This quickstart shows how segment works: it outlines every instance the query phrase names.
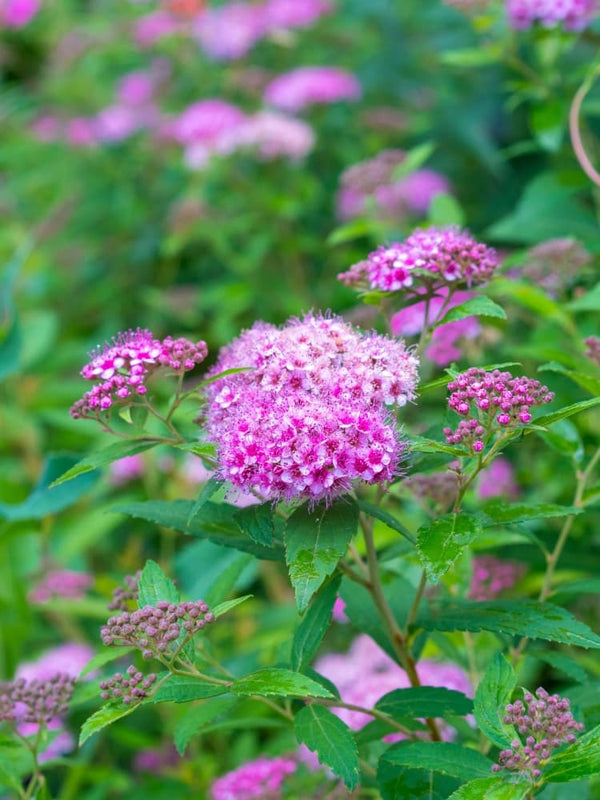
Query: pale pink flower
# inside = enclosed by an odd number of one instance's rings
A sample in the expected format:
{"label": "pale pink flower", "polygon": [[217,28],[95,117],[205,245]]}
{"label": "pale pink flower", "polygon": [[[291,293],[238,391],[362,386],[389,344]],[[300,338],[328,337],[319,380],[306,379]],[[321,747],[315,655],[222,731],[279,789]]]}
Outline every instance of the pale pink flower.
{"label": "pale pink flower", "polygon": [[146,468],[143,456],[140,454],[133,455],[124,457],[111,463],[109,469],[110,481],[114,486],[118,486],[143,476]]}
{"label": "pale pink flower", "polygon": [[117,100],[119,104],[136,106],[148,104],[153,98],[155,87],[154,77],[149,73],[141,70],[126,74],[120,80],[117,87]]}
{"label": "pale pink flower", "polygon": [[76,117],[71,119],[66,123],[65,130],[65,137],[67,142],[75,146],[79,146],[88,147],[97,144],[97,138],[95,122],[94,118]]}
{"label": "pale pink flower", "polygon": [[504,591],[513,588],[526,571],[525,565],[515,561],[502,560],[490,555],[476,556],[473,560],[471,585],[468,594],[469,598],[478,601],[492,600]]}
{"label": "pale pink flower", "polygon": [[0,0],[0,25],[4,25],[9,28],[13,28],[17,29],[26,26],[36,15],[40,8],[40,0]]}
{"label": "pale pink flower", "polygon": [[267,0],[264,13],[268,30],[302,28],[310,26],[322,16],[332,11],[331,3],[326,0]]}
{"label": "pale pink flower", "polygon": [[61,134],[61,125],[58,119],[52,114],[46,113],[37,118],[31,123],[30,128],[31,133],[40,141],[49,142],[57,140]]}
{"label": "pale pink flower", "polygon": [[480,472],[478,480],[478,486],[477,493],[480,499],[487,499],[495,497],[501,497],[505,499],[513,499],[517,497],[519,493],[519,487],[515,480],[514,470],[509,460],[502,456],[497,456],[488,467]]}
{"label": "pale pink flower", "polygon": [[135,109],[130,106],[118,104],[113,104],[100,111],[95,118],[95,127],[97,140],[107,142],[116,142],[121,141],[129,137],[140,128],[140,121]]}
{"label": "pale pink flower", "polygon": [[339,595],[335,600],[332,612],[332,617],[335,622],[344,624],[350,622],[345,612],[346,603]]}
{"label": "pale pink flower", "polygon": [[279,800],[281,796],[281,787],[286,777],[296,771],[297,763],[289,758],[274,758],[260,757],[241,766],[214,781],[210,790],[212,800],[267,800]]}
{"label": "pale pink flower", "polygon": [[[231,135],[234,130],[238,128],[245,119],[245,115],[241,110],[229,103],[217,98],[210,98],[195,103],[188,107],[173,121],[171,131],[176,141],[185,146],[201,145],[207,148],[218,150],[222,148],[227,136]],[[226,144],[227,150],[230,144]]]}
{"label": "pale pink flower", "polygon": [[265,33],[265,13],[263,4],[255,3],[231,2],[215,8],[207,8],[197,17],[194,27],[196,37],[207,54],[216,59],[233,60],[243,57]]}
{"label": "pale pink flower", "polygon": [[264,160],[270,160],[282,157],[298,160],[303,158],[312,150],[315,140],[314,130],[306,123],[302,121],[275,111],[264,110],[249,117],[231,134],[231,146],[236,149],[251,148]]}
{"label": "pale pink flower", "polygon": [[45,652],[34,661],[21,663],[15,674],[15,678],[22,678],[27,681],[34,680],[47,680],[57,674],[65,674],[76,679],[94,654],[93,649],[87,645],[73,642],[60,645]]}
{"label": "pale pink flower", "polygon": [[279,76],[272,81],[267,87],[264,94],[264,99],[266,103],[287,111],[296,112],[314,104],[328,104],[343,100],[356,100],[361,97],[362,91],[360,84],[355,76],[344,70],[338,68],[324,67],[301,67]]}
{"label": "pale pink flower", "polygon": [[516,29],[527,29],[531,27],[537,22],[545,28],[561,27],[569,31],[580,31],[587,27],[598,13],[599,7],[597,0],[507,0],[507,12],[510,25]]}
{"label": "pale pink flower", "polygon": [[42,578],[31,590],[28,595],[28,599],[35,604],[43,604],[55,597],[59,598],[80,599],[84,597],[87,590],[94,582],[93,577],[87,573],[63,569],[57,569],[46,572]]}
{"label": "pale pink flower", "polygon": [[137,19],[134,26],[134,37],[137,43],[142,47],[149,47],[162,38],[176,33],[180,27],[178,21],[172,16],[166,12],[159,10],[145,15]]}

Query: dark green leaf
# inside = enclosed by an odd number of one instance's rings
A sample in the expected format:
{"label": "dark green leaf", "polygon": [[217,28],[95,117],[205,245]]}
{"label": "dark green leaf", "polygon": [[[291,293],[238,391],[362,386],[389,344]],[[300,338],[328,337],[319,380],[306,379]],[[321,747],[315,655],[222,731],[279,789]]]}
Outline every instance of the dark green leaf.
{"label": "dark green leaf", "polygon": [[600,726],[597,726],[580,737],[571,745],[561,752],[551,758],[550,762],[543,773],[543,779],[548,782],[559,783],[572,781],[593,776],[600,774]]}
{"label": "dark green leaf", "polygon": [[516,684],[516,677],[513,667],[509,664],[501,653],[496,653],[494,658],[488,666],[484,675],[476,691],[474,702],[475,716],[478,726],[491,742],[503,749],[510,748],[511,741],[517,738],[514,726],[504,723],[505,707],[509,703]]}
{"label": "dark green leaf", "polygon": [[2,328],[0,328],[0,381],[19,371],[22,347],[22,336],[19,321],[12,307],[11,303],[3,309],[0,305],[0,315],[3,311],[7,318],[7,322],[4,324],[1,318]]}
{"label": "dark green leaf", "polygon": [[258,544],[268,547],[273,547],[275,530],[273,509],[271,502],[265,504],[248,506],[248,507],[240,509],[234,514],[235,521],[243,533],[248,536]]}
{"label": "dark green leaf", "polygon": [[437,582],[447,571],[462,553],[465,547],[475,540],[481,529],[481,524],[477,516],[460,512],[456,514],[446,514],[422,526],[417,533],[417,549],[419,553],[421,562],[430,581]]}
{"label": "dark green leaf", "polygon": [[507,319],[504,309],[486,296],[480,295],[469,300],[459,305],[452,307],[436,325],[437,326],[464,319],[471,316],[480,316],[493,317],[501,319]]}
{"label": "dark green leaf", "polygon": [[159,601],[167,601],[174,604],[178,603],[180,599],[179,594],[172,580],[166,576],[158,564],[152,560],[148,560],[145,565],[140,577],[138,588],[138,607],[142,608],[146,606],[156,606]]}
{"label": "dark green leaf", "polygon": [[420,436],[412,436],[410,439],[410,448],[412,451],[426,453],[443,453],[454,456],[461,456],[465,454],[464,448],[449,445],[430,439]]}
{"label": "dark green leaf", "polygon": [[220,487],[223,484],[214,477],[209,477],[209,479],[203,487],[190,512],[188,520],[188,525],[192,522],[200,510],[204,505],[216,492]]}
{"label": "dark green leaf", "polygon": [[531,785],[528,781],[516,783],[510,782],[502,777],[490,777],[477,779],[466,784],[449,796],[447,800],[524,800],[530,796],[531,789]]}
{"label": "dark green leaf", "polygon": [[[551,413],[535,418],[532,422],[537,426],[547,427],[558,421],[588,410],[597,406],[600,404],[600,396],[587,400],[578,402],[565,407],[555,412]],[[527,434],[532,431],[525,430]]]}
{"label": "dark green leaf", "polygon": [[[556,451],[570,459],[576,464],[580,464],[584,456],[584,449],[580,434],[575,425],[570,420],[566,419],[557,422],[547,429],[536,431],[537,435]],[[598,394],[600,394],[600,381],[599,388]]]}
{"label": "dark green leaf", "polygon": [[209,683],[191,676],[170,675],[159,687],[156,692],[149,697],[145,702],[149,703],[172,702],[180,703],[222,695],[229,691],[229,686],[225,685]]}
{"label": "dark green leaf", "polygon": [[359,499],[358,504],[360,510],[384,523],[389,528],[401,534],[405,538],[413,544],[415,543],[415,538],[393,515],[366,501]]}
{"label": "dark green leaf", "polygon": [[586,683],[589,676],[585,669],[577,662],[574,659],[563,653],[547,650],[536,650],[531,652],[536,658],[546,663],[579,683]]}
{"label": "dark green leaf", "polygon": [[81,475],[111,463],[125,457],[135,455],[156,446],[158,441],[152,439],[134,441],[121,441],[115,442],[102,449],[96,451],[76,463],[57,477],[52,484],[52,488],[56,487]]}
{"label": "dark green leaf", "polygon": [[233,697],[218,697],[213,699],[208,699],[204,702],[189,709],[177,722],[173,735],[174,743],[179,754],[183,756],[191,739],[195,736],[202,733],[205,728],[216,719],[228,713],[239,701]]}
{"label": "dark green leaf", "polygon": [[114,722],[132,713],[140,704],[128,705],[115,701],[104,706],[97,711],[84,722],[81,728],[79,740],[79,746],[83,745],[90,737]]}
{"label": "dark green leaf", "polygon": [[402,742],[393,746],[382,755],[382,759],[391,764],[437,772],[466,781],[481,777],[489,777],[491,770],[492,762],[476,750],[466,748],[454,743],[442,742]]}
{"label": "dark green leaf", "polygon": [[295,511],[287,521],[284,536],[286,551],[286,559],[289,569],[290,578],[295,590],[297,604],[300,612],[305,610],[311,598],[328,576],[332,574],[357,530],[359,509],[354,501],[344,498],[327,507],[322,505],[310,512],[306,504]]}
{"label": "dark green leaf", "polygon": [[331,232],[326,240],[326,244],[330,246],[335,246],[380,232],[380,226],[376,221],[360,218],[338,227]]}
{"label": "dark green leaf", "polygon": [[541,639],[588,648],[600,648],[600,638],[587,626],[564,609],[549,603],[526,600],[506,600],[490,602],[461,602],[444,608],[438,613],[422,614],[418,621],[426,630],[460,630],[477,631],[482,630],[493,631],[512,636],[521,636],[533,639]]}
{"label": "dark green leaf", "polygon": [[309,750],[316,752],[321,764],[330,768],[336,776],[342,779],[351,792],[357,785],[359,778],[359,767],[357,747],[349,727],[340,719],[328,709],[318,705],[313,704],[304,707],[296,714],[294,722],[298,742],[307,746]]}
{"label": "dark green leaf", "polygon": [[271,668],[265,668],[237,680],[232,684],[231,691],[235,694],[245,696],[249,695],[270,696],[323,697],[332,697],[331,693],[320,684],[304,675],[287,669]]}
{"label": "dark green leaf", "polygon": [[309,666],[330,624],[333,606],[335,602],[341,579],[337,577],[325,585],[313,599],[296,631],[292,645],[291,662],[294,671],[303,672],[305,667]]}
{"label": "dark green leaf", "polygon": [[377,780],[382,800],[445,800],[448,796],[457,786],[457,779],[431,771],[406,768],[386,761],[382,757],[378,765]]}
{"label": "dark green leaf", "polygon": [[16,790],[17,794],[15,796],[22,797],[23,777],[32,772],[33,762],[31,754],[22,741],[17,741],[10,736],[6,736],[2,735],[0,739],[0,786],[5,787],[10,787]]}
{"label": "dark green leaf", "polygon": [[473,712],[473,701],[461,692],[444,688],[421,686],[395,690],[386,694],[377,701],[375,708],[395,718],[404,717],[431,717],[462,716]]}
{"label": "dark green leaf", "polygon": [[481,522],[484,527],[490,527],[496,525],[508,525],[546,518],[558,518],[582,513],[583,509],[571,506],[564,506],[549,504],[509,504],[499,500],[494,500],[485,504]]}

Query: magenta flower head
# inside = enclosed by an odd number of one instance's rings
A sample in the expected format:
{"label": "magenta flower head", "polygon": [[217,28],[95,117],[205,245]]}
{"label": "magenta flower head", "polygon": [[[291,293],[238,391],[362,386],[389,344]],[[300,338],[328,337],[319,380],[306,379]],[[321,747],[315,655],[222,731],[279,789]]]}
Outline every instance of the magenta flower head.
{"label": "magenta flower head", "polygon": [[40,5],[40,0],[3,0],[0,3],[0,27],[4,25],[9,28],[19,29],[29,24],[39,11]]}
{"label": "magenta flower head", "polygon": [[210,791],[210,800],[281,800],[282,796],[281,787],[286,777],[296,771],[297,763],[289,758],[273,758],[262,757],[250,761],[213,782]]}
{"label": "magenta flower head", "polygon": [[530,422],[532,418],[530,408],[551,402],[554,398],[554,394],[538,381],[524,376],[514,379],[510,373],[497,370],[490,372],[477,368],[471,368],[448,383],[449,397],[448,406],[463,418],[456,429],[444,428],[447,444],[463,444],[473,453],[481,452],[490,438],[503,429],[515,428]]}
{"label": "magenta flower head", "polygon": [[584,342],[587,348],[585,353],[586,357],[600,366],[600,338],[595,336],[591,336],[586,338]]}
{"label": "magenta flower head", "polygon": [[500,752],[498,763],[491,768],[496,773],[503,769],[524,774],[534,782],[541,776],[541,769],[548,762],[553,750],[565,744],[572,744],[576,739],[576,734],[583,730],[583,725],[575,721],[570,710],[570,701],[556,694],[551,695],[541,687],[535,691],[535,696],[528,692],[524,694],[524,702],[518,700],[506,706],[505,724],[514,725],[520,736],[511,742],[511,748]]}
{"label": "magenta flower head", "polygon": [[507,0],[507,12],[510,25],[516,30],[529,29],[536,23],[546,28],[561,27],[568,31],[580,31],[587,27],[599,11],[598,0]]}
{"label": "magenta flower head", "polygon": [[344,70],[337,68],[325,67],[301,67],[279,76],[272,81],[267,87],[264,94],[264,99],[267,104],[291,112],[296,112],[314,104],[328,104],[342,100],[356,100],[361,97],[362,91],[360,84],[355,76]]}
{"label": "magenta flower head", "polygon": [[243,491],[253,491],[266,500],[308,499],[313,503],[349,492],[354,480],[383,484],[397,475],[405,446],[400,439],[391,409],[414,399],[418,362],[401,341],[357,331],[340,318],[308,315],[301,320],[291,320],[281,329],[259,322],[222,351],[212,375],[234,368],[248,369],[216,380],[207,387],[207,430],[217,446],[219,465],[217,476]]}
{"label": "magenta flower head", "polygon": [[82,376],[88,380],[96,382],[93,388],[71,407],[70,413],[73,418],[98,419],[114,405],[124,405],[147,392],[146,381],[149,376],[161,368],[180,374],[192,369],[207,356],[207,347],[204,341],[193,343],[187,339],[167,337],[163,340],[155,339],[150,331],[138,328],[118,335],[111,344],[106,344],[93,355],[92,359],[81,371]]}
{"label": "magenta flower head", "polygon": [[498,265],[498,257],[494,250],[475,240],[469,233],[454,226],[444,228],[417,229],[403,242],[397,242],[387,246],[381,246],[363,261],[352,267],[349,272],[340,274],[339,279],[348,284],[358,286],[362,284],[371,289],[389,292],[401,291],[416,294],[424,289],[431,294],[442,289],[462,287],[485,283],[492,277]]}

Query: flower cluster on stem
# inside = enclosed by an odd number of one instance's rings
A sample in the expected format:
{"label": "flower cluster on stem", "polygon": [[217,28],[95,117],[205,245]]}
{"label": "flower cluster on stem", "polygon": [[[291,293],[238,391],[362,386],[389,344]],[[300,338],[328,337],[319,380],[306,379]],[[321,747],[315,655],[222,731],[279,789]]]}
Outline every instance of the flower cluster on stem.
{"label": "flower cluster on stem", "polygon": [[33,723],[41,726],[46,725],[53,719],[66,713],[74,688],[75,680],[72,676],[62,673],[58,673],[46,679],[36,679],[28,680],[21,678],[0,684],[0,719],[8,722]]}

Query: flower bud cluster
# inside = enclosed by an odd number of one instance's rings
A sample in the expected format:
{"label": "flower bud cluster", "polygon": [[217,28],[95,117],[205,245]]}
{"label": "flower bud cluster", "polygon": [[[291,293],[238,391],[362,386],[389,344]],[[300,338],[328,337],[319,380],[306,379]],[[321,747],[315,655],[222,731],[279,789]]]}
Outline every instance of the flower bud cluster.
{"label": "flower bud cluster", "polygon": [[119,699],[126,705],[130,705],[139,702],[148,696],[153,686],[157,679],[157,675],[153,673],[145,676],[132,665],[127,668],[125,677],[120,673],[115,674],[113,677],[100,683],[101,693],[102,700]]}
{"label": "flower bud cluster", "polygon": [[159,601],[156,606],[146,606],[131,613],[125,612],[120,615],[109,618],[107,624],[101,628],[101,637],[104,645],[130,645],[140,650],[144,659],[159,658],[163,660],[173,656],[181,643],[177,644],[181,636],[186,640],[190,639],[208,624],[214,621],[214,617],[205,601],[199,600],[191,602],[170,603],[166,601]]}
{"label": "flower bud cluster", "polygon": [[62,673],[57,673],[51,677],[41,680],[37,679],[27,680],[23,678],[18,678],[13,681],[0,684],[0,719],[9,722],[16,721],[20,723],[34,723],[38,725],[46,725],[55,717],[65,714],[74,689],[75,680],[72,676]]}
{"label": "flower bud cluster", "polygon": [[194,343],[184,338],[175,339],[168,337],[163,340],[156,339],[150,331],[138,328],[118,335],[111,345],[107,344],[94,354],[91,360],[81,371],[83,377],[96,383],[91,390],[72,406],[70,413],[73,418],[88,418],[97,419],[115,405],[125,404],[147,392],[146,379],[159,368],[165,368],[180,374],[192,369],[207,356],[207,345],[202,341]]}
{"label": "flower bud cluster", "polygon": [[448,389],[451,393],[448,402],[450,408],[467,419],[462,420],[454,432],[450,427],[443,428],[447,444],[465,444],[474,452],[481,452],[485,445],[485,439],[499,429],[530,423],[532,416],[529,408],[551,402],[555,395],[538,381],[524,376],[515,378],[510,373],[497,370],[490,372],[474,367],[459,375],[452,381],[448,383]]}
{"label": "flower bud cluster", "polygon": [[454,471],[441,471],[428,474],[419,474],[411,475],[403,481],[403,486],[407,487],[417,498],[428,501],[432,506],[444,512],[453,505],[458,495],[459,486],[458,474]]}
{"label": "flower bud cluster", "polygon": [[354,281],[361,282],[365,279],[369,288],[389,292],[409,290],[415,294],[422,288],[432,294],[443,288],[486,283],[492,276],[499,263],[496,251],[475,240],[469,233],[454,226],[444,228],[417,229],[403,242],[396,242],[386,246],[379,246],[377,250],[369,254],[368,259],[353,266],[349,271],[338,276],[347,285]]}
{"label": "flower bud cluster", "polygon": [[591,336],[585,339],[585,341],[587,348],[585,355],[591,360],[600,365],[600,338],[594,336]]}
{"label": "flower bud cluster", "polygon": [[112,596],[112,600],[108,605],[109,610],[129,611],[133,602],[137,603],[138,597],[138,586],[141,575],[141,570],[139,570],[133,575],[127,575],[124,579],[125,586],[117,586],[113,591]]}
{"label": "flower bud cluster", "polygon": [[569,700],[556,694],[551,695],[541,687],[536,690],[535,696],[530,693],[525,693],[523,702],[519,700],[507,706],[504,722],[509,725],[514,725],[523,739],[516,739],[511,742],[511,748],[500,752],[498,763],[491,768],[496,772],[504,769],[524,773],[536,780],[541,774],[541,768],[547,763],[552,751],[564,744],[572,744],[576,739],[576,734],[583,729],[583,725],[575,721],[571,712]]}

